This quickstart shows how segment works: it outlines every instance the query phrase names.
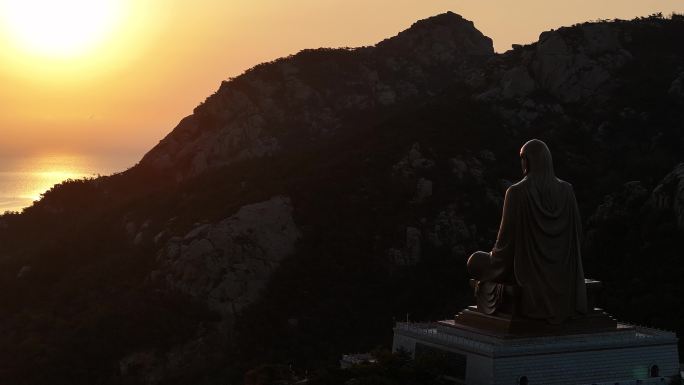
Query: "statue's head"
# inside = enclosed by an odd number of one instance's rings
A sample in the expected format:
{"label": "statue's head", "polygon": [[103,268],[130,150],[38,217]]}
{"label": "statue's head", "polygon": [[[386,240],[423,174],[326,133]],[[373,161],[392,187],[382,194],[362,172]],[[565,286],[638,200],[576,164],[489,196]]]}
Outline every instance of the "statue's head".
{"label": "statue's head", "polygon": [[543,141],[536,139],[532,139],[523,145],[520,151],[521,162],[524,176],[537,176],[539,177],[555,176],[551,154],[547,146]]}

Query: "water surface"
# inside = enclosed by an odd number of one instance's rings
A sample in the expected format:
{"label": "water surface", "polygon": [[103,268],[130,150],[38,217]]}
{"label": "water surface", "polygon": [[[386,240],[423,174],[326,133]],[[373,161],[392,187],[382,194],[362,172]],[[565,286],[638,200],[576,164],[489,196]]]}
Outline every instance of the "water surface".
{"label": "water surface", "polygon": [[6,211],[18,211],[31,205],[33,201],[39,199],[40,195],[56,184],[68,179],[78,179],[86,177],[95,177],[99,175],[107,175],[127,169],[135,163],[137,159],[132,155],[120,156],[95,156],[76,154],[49,154],[45,155],[17,156],[0,156],[0,214]]}

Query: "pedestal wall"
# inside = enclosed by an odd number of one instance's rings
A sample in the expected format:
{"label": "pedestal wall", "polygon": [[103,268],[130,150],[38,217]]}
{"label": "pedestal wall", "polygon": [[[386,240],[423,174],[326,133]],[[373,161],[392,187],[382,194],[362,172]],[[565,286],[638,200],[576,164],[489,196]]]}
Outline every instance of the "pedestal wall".
{"label": "pedestal wall", "polygon": [[503,338],[461,329],[448,320],[438,323],[420,324],[398,323],[394,330],[394,351],[404,350],[415,356],[427,353],[439,353],[455,364],[448,375],[458,383],[473,385],[505,385],[526,384],[553,385],[600,384],[666,384],[679,377],[679,364],[676,335],[670,332],[622,324],[614,331],[589,334],[512,338]]}

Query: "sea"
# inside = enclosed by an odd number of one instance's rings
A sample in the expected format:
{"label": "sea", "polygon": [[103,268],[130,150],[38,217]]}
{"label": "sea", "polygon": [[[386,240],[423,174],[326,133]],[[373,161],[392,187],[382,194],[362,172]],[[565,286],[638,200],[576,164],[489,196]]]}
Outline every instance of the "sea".
{"label": "sea", "polygon": [[36,154],[20,156],[0,156],[0,214],[9,211],[20,212],[24,208],[32,205],[32,203],[40,198],[42,194],[56,184],[68,179],[77,179],[95,177],[102,175],[108,175],[125,170],[133,166],[138,160],[135,155],[130,154],[120,155],[93,155],[66,153],[55,153],[51,154]]}

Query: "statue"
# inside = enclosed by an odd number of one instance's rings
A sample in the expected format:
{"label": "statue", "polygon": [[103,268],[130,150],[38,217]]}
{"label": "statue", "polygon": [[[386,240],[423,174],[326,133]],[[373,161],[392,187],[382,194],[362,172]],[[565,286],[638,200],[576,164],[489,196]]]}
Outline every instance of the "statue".
{"label": "statue", "polygon": [[[468,271],[474,279],[478,311],[488,314],[512,311],[517,316],[559,324],[571,318],[587,313],[587,296],[580,249],[581,221],[572,185],[555,177],[550,151],[544,142],[535,139],[529,141],[521,148],[520,153],[524,178],[506,191],[502,218],[496,242],[491,252],[478,251],[472,254],[467,263]],[[512,304],[507,302],[515,301],[514,310],[510,310]],[[512,287],[516,293],[508,292]]]}

